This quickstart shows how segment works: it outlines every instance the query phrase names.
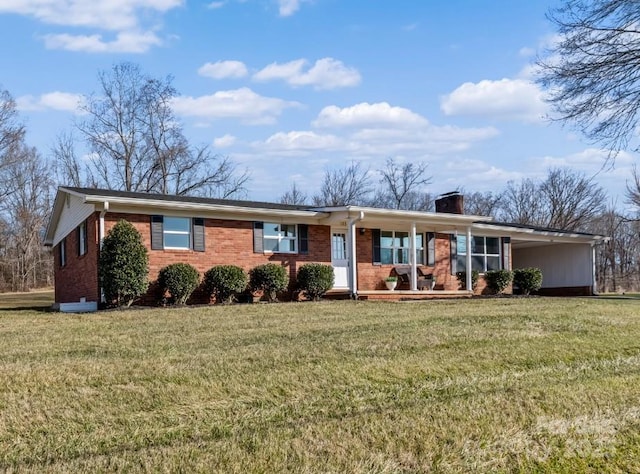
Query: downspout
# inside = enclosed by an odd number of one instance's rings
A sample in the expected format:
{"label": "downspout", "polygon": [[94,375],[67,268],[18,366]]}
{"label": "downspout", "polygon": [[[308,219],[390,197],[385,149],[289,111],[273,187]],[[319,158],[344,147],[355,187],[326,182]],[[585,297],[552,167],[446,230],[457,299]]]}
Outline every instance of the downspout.
{"label": "downspout", "polygon": [[349,219],[348,224],[349,255],[349,286],[351,293],[352,299],[357,299],[357,274],[356,251],[356,223],[364,219],[364,212],[360,211],[356,217]]}
{"label": "downspout", "polygon": [[[100,213],[99,218],[99,236],[98,234],[99,242],[99,247],[100,251],[102,250],[104,237],[105,237],[105,216],[109,209],[109,202],[105,201],[103,204],[103,209]],[[100,294],[101,302],[105,303],[106,301],[103,289],[98,281],[100,288]],[[98,260],[96,267],[97,269],[99,262],[99,255]]]}

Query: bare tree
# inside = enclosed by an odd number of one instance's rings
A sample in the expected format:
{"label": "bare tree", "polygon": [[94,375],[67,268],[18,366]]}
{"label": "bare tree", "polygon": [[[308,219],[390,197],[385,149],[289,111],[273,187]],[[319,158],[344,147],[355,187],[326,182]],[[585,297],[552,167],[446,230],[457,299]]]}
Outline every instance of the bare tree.
{"label": "bare tree", "polygon": [[519,184],[509,183],[503,196],[499,218],[510,222],[562,229],[570,231],[587,228],[591,221],[603,211],[606,197],[604,191],[590,179],[579,173],[564,169],[550,169],[547,178],[538,185],[530,179],[525,179]]}
{"label": "bare tree", "polygon": [[431,177],[426,176],[425,173],[428,166],[426,163],[416,163],[410,162],[402,164],[398,163],[394,158],[387,158],[384,168],[378,170],[381,175],[380,183],[384,186],[379,192],[375,202],[381,203],[381,207],[391,207],[396,209],[415,210],[421,210],[424,200],[416,197],[425,194],[420,188],[427,185],[431,182]]}
{"label": "bare tree", "polygon": [[51,284],[52,271],[50,254],[44,250],[42,239],[50,210],[54,184],[50,174],[50,166],[40,156],[35,149],[22,145],[17,153],[17,157],[7,169],[7,175],[13,186],[13,192],[3,200],[3,210],[0,216],[5,240],[2,246],[4,257],[0,263],[4,268],[5,279],[9,280],[9,288],[13,291],[25,291],[37,286]]}
{"label": "bare tree", "polygon": [[550,11],[548,17],[557,27],[560,39],[542,60],[537,61],[541,67],[540,83],[549,91],[549,100],[561,120],[574,126],[589,138],[604,145],[615,153],[628,147],[638,151],[637,133],[640,108],[640,25],[640,9],[636,0],[565,0],[561,7]]}
{"label": "bare tree", "polygon": [[289,190],[284,193],[280,198],[280,203],[284,204],[297,205],[305,205],[307,202],[307,194],[301,191],[294,182]]}
{"label": "bare tree", "polygon": [[323,180],[319,194],[313,197],[313,203],[317,206],[329,206],[364,205],[368,203],[372,189],[368,169],[361,167],[360,162],[352,162],[348,167],[326,171]]}
{"label": "bare tree", "polygon": [[533,180],[526,178],[519,183],[513,182],[509,182],[503,194],[499,217],[502,220],[513,223],[537,225],[541,225],[544,220],[543,213],[543,208],[536,184]]}
{"label": "bare tree", "polygon": [[17,112],[16,105],[14,100],[8,91],[0,90],[0,198],[6,197],[12,190],[12,185],[11,181],[5,174],[8,167],[12,165],[18,157],[18,151],[22,143],[25,131],[23,125],[19,122]]}
{"label": "bare tree", "polygon": [[588,230],[597,234],[610,236],[610,240],[605,244],[596,247],[596,276],[599,286],[599,290],[604,292],[637,291],[640,287],[640,222],[628,219],[617,211],[614,206],[610,206],[593,220]]}
{"label": "bare tree", "polygon": [[464,196],[464,206],[466,214],[495,217],[498,213],[500,204],[503,197],[503,193],[483,192],[469,192],[461,191]]}
{"label": "bare tree", "polygon": [[603,211],[606,198],[604,191],[590,179],[581,174],[565,169],[551,169],[548,174],[546,180],[541,183],[539,190],[546,208],[546,219],[545,226],[567,230],[575,230],[586,227],[591,220]]}
{"label": "bare tree", "polygon": [[56,164],[56,171],[58,182],[77,187],[98,187],[98,184],[94,177],[91,169],[88,165],[87,160],[82,160],[77,156],[76,149],[76,141],[73,133],[63,133],[57,136],[55,143],[51,149],[51,153]]}
{"label": "bare tree", "polygon": [[632,183],[627,182],[627,198],[629,202],[639,208],[640,208],[640,173],[634,164],[632,172],[632,176],[633,180]]}
{"label": "bare tree", "polygon": [[91,181],[106,188],[133,191],[156,192],[166,194],[190,194],[224,197],[243,193],[250,174],[246,170],[240,174],[229,158],[215,155],[206,147],[195,148],[190,146],[171,108],[171,101],[177,95],[170,76],[160,80],[144,74],[137,65],[125,62],[114,66],[111,70],[98,73],[100,93],[91,95],[81,107],[87,118],[76,125],[91,152],[87,161],[88,175],[84,180],[78,178],[78,170],[82,168],[69,151],[67,144],[59,142],[57,147],[59,163],[72,182]]}

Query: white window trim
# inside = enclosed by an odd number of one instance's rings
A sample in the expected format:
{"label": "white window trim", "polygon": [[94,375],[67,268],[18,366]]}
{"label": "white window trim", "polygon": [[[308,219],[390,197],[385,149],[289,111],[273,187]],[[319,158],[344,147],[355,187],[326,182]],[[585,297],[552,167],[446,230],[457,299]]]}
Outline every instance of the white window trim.
{"label": "white window trim", "polygon": [[[298,254],[299,242],[298,240],[299,236],[298,224],[290,224],[273,222],[269,222],[265,221],[263,225],[265,226],[269,224],[275,224],[279,226],[284,225],[291,226],[295,226],[295,235],[291,237],[282,236],[282,232],[280,230],[277,235],[267,235],[263,231],[263,246],[265,249],[263,253],[268,255],[275,254]],[[280,249],[280,243],[283,241],[293,241],[294,245],[294,251],[289,251],[277,250],[279,251],[266,250],[265,241],[267,240],[277,240],[278,244],[278,248]]]}

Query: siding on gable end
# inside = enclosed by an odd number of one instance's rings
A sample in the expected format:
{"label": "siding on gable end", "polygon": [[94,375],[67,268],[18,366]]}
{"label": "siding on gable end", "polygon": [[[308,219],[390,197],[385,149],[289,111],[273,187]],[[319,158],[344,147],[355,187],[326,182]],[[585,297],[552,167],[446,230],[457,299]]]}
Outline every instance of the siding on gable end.
{"label": "siding on gable end", "polygon": [[55,231],[52,245],[55,246],[65,237],[72,232],[96,210],[93,204],[84,203],[82,198],[73,195],[69,195],[69,207],[65,204],[62,211]]}

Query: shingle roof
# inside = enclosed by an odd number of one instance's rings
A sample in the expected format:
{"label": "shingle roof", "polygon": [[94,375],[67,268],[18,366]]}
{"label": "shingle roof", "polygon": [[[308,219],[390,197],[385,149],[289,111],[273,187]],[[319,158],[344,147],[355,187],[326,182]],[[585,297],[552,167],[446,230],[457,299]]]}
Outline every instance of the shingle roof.
{"label": "shingle roof", "polygon": [[61,189],[65,189],[75,193],[93,196],[97,196],[127,198],[150,199],[171,202],[179,202],[228,206],[264,209],[310,211],[315,209],[310,206],[282,204],[256,201],[221,199],[198,197],[169,195],[153,193],[132,192],[90,188],[62,186]]}

